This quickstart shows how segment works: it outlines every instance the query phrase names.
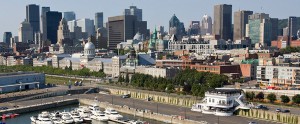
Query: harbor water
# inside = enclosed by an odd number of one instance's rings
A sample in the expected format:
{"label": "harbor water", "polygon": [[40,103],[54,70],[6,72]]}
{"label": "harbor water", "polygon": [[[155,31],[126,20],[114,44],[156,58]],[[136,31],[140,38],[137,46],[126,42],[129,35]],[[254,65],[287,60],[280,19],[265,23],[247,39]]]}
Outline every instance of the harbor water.
{"label": "harbor water", "polygon": [[[41,111],[33,111],[35,112],[25,113],[20,115],[14,118],[10,118],[5,120],[0,121],[1,122],[7,124],[31,124],[30,116],[36,116],[40,113],[43,112]],[[139,117],[122,113],[119,113],[124,116],[125,119],[132,120],[139,120],[147,122],[150,124],[165,124],[165,123],[154,120],[148,119],[142,118],[144,117]],[[59,111],[64,112],[62,111],[66,111],[68,112],[74,109],[80,107],[77,105],[70,105],[68,106],[60,107],[44,110],[43,111],[54,112]],[[110,122],[112,121],[106,122],[99,122],[93,121],[92,124],[118,124],[115,122]],[[104,110],[102,107],[101,110]]]}

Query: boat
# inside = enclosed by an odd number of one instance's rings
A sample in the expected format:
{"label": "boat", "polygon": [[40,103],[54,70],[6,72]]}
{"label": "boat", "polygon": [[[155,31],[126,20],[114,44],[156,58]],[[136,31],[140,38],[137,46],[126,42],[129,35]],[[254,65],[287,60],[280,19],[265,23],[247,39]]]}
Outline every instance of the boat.
{"label": "boat", "polygon": [[62,114],[61,118],[64,124],[72,124],[74,122],[73,118],[72,118],[70,113],[68,112],[62,112]]}
{"label": "boat", "polygon": [[43,111],[43,112],[36,117],[37,116],[34,116],[30,117],[32,123],[37,124],[53,124],[53,122],[51,121],[49,112],[45,111]]}
{"label": "boat", "polygon": [[85,106],[79,106],[79,108],[77,110],[79,114],[83,119],[83,122],[86,123],[90,123],[92,120],[90,116],[91,116],[91,114],[89,108]]}
{"label": "boat", "polygon": [[89,108],[91,112],[96,111],[100,111],[100,107],[96,104],[92,104],[94,105],[90,105]]}
{"label": "boat", "polygon": [[139,120],[135,121],[137,120],[131,120],[127,123],[130,124],[144,124],[145,122]]}
{"label": "boat", "polygon": [[109,119],[112,120],[118,120],[123,119],[123,116],[118,113],[117,111],[112,108],[106,108],[104,112],[106,115],[106,117],[107,115]]}
{"label": "boat", "polygon": [[83,120],[80,116],[78,112],[75,110],[74,110],[70,112],[71,116],[76,124],[78,123],[82,123],[83,121]]}
{"label": "boat", "polygon": [[98,111],[93,111],[92,114],[91,118],[94,120],[100,121],[103,122],[107,122],[109,120],[108,116],[106,116],[104,112]]}

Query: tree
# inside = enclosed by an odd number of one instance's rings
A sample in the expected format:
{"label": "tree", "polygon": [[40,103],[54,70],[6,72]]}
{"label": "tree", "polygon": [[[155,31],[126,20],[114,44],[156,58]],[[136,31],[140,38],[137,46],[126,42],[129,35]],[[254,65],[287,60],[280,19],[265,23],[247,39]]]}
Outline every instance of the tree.
{"label": "tree", "polygon": [[246,92],[246,94],[245,94],[247,99],[249,100],[253,100],[255,96],[254,92]]}
{"label": "tree", "polygon": [[290,98],[289,97],[285,95],[281,95],[280,99],[281,97],[281,102],[286,103],[290,102]]}
{"label": "tree", "polygon": [[255,97],[255,98],[260,100],[264,99],[264,93],[263,92],[259,92]]}
{"label": "tree", "polygon": [[300,102],[300,94],[296,94],[296,95],[292,97],[292,101],[297,104],[299,104]]}
{"label": "tree", "polygon": [[276,95],[273,93],[269,94],[268,93],[267,99],[270,100],[271,104],[272,103],[276,100]]}
{"label": "tree", "polygon": [[126,72],[125,83],[129,83],[129,74],[127,73]]}

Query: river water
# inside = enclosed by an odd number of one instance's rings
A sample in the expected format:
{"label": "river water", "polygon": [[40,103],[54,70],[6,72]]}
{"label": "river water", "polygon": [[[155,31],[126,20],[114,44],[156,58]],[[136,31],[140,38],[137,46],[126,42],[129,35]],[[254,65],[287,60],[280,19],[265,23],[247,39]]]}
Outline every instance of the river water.
{"label": "river water", "polygon": [[[35,112],[25,113],[20,115],[15,118],[3,120],[1,121],[0,122],[5,122],[5,124],[31,124],[30,116],[36,116],[40,113],[43,112],[41,111],[33,111]],[[132,115],[125,114],[123,113],[119,113],[124,116],[125,119],[136,120],[142,120],[147,122],[151,124],[165,124],[164,122],[160,122],[155,120],[146,119],[141,117],[135,117]],[[60,107],[44,110],[43,111],[46,111],[51,112],[62,111],[60,112],[67,111],[71,111],[73,109],[78,107],[78,105],[70,105],[68,106]],[[92,122],[92,124],[116,124],[118,123],[112,122]]]}

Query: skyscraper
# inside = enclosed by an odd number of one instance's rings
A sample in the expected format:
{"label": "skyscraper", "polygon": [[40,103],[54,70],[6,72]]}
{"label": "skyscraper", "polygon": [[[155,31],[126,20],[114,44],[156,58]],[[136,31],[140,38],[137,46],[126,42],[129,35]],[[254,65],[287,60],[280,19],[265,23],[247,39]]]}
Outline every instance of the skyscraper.
{"label": "skyscraper", "polygon": [[95,30],[97,31],[98,28],[102,28],[103,26],[103,12],[97,12],[99,13],[95,13]]}
{"label": "skyscraper", "polygon": [[71,31],[69,32],[74,32],[74,29],[76,25],[77,27],[76,20],[71,20],[73,21],[69,21],[67,22],[69,30]]}
{"label": "skyscraper", "polygon": [[124,11],[124,15],[135,15],[136,16],[138,21],[142,21],[142,9],[138,9],[136,6],[130,6],[130,8],[129,9],[125,9]]}
{"label": "skyscraper", "polygon": [[19,28],[19,29],[18,33],[20,42],[29,43],[27,42],[32,42],[33,40],[34,35],[33,30],[33,29],[30,23],[25,20],[25,21],[22,22]]}
{"label": "skyscraper", "polygon": [[93,35],[94,37],[95,31],[94,24],[94,20],[89,19],[87,18],[83,18],[85,19],[81,19],[77,20],[77,26],[81,27],[82,28],[82,32],[86,32],[89,38],[90,35]]}
{"label": "skyscraper", "polygon": [[32,27],[34,33],[39,32],[40,30],[40,20],[39,16],[40,18],[39,6],[34,4],[29,4],[31,5],[27,5],[26,8],[26,21],[29,22]]}
{"label": "skyscraper", "polygon": [[270,45],[271,43],[272,26],[271,21],[269,15],[270,14],[260,13],[256,13],[251,15],[250,15],[248,19],[248,23],[246,26],[247,30],[246,37],[249,37],[251,40],[251,44],[261,43],[263,45]]}
{"label": "skyscraper", "polygon": [[248,19],[249,15],[252,15],[253,13],[253,11],[246,11],[244,10],[240,11],[241,10],[234,12],[234,36],[233,40],[235,41],[236,40],[241,40],[245,38],[246,32],[245,34],[246,28],[246,24],[248,24]]}
{"label": "skyscraper", "polygon": [[62,14],[61,12],[53,11],[49,11],[47,12],[46,13],[46,23],[47,35],[47,39],[51,41],[51,44],[56,44],[57,42],[57,31],[59,26],[59,22],[60,22],[62,18]]}
{"label": "skyscraper", "polygon": [[68,21],[75,20],[76,19],[76,15],[75,12],[71,11],[67,12],[65,12],[63,13],[64,17],[65,20]]}
{"label": "skyscraper", "polygon": [[214,22],[213,27],[214,25],[214,30],[213,30],[215,35],[220,35],[220,38],[225,40],[232,39],[232,5],[222,4],[218,5],[215,5],[214,8]]}
{"label": "skyscraper", "polygon": [[174,14],[169,21],[169,34],[172,35],[174,34],[179,40],[185,35],[185,30],[183,22],[179,22],[181,21],[175,16],[177,15]]}
{"label": "skyscraper", "polygon": [[297,22],[297,17],[291,16],[288,18],[288,35],[291,37],[297,35],[297,29],[298,31]]}
{"label": "skyscraper", "polygon": [[212,34],[212,21],[211,17],[205,14],[203,17],[202,21],[201,22],[201,35]]}
{"label": "skyscraper", "polygon": [[10,38],[12,38],[12,33],[10,32],[4,32],[3,37],[3,42],[7,44],[10,44]]}
{"label": "skyscraper", "polygon": [[108,29],[108,45],[109,49],[115,49],[117,48],[117,44],[121,42],[124,42],[129,39],[132,39],[137,32],[139,32],[145,36],[147,36],[147,22],[145,21],[137,21],[137,20],[136,16],[130,15],[121,15],[123,16],[118,16],[110,17],[109,16],[107,25]]}
{"label": "skyscraper", "polygon": [[279,33],[278,29],[279,31],[278,26],[278,18],[270,18],[272,26],[271,41],[279,39],[277,38]]}
{"label": "skyscraper", "polygon": [[190,26],[189,24],[188,35],[196,35],[200,34],[200,21],[191,21]]}
{"label": "skyscraper", "polygon": [[42,7],[41,16],[41,31],[43,35],[42,38],[43,36],[43,40],[46,40],[47,38],[47,27],[46,18],[46,14],[49,10],[50,12],[50,7]]}
{"label": "skyscraper", "polygon": [[60,44],[58,45],[63,46],[65,44],[71,46],[73,45],[73,43],[70,38],[70,31],[67,24],[67,22],[64,18],[62,19],[61,19],[57,32],[57,44]]}

